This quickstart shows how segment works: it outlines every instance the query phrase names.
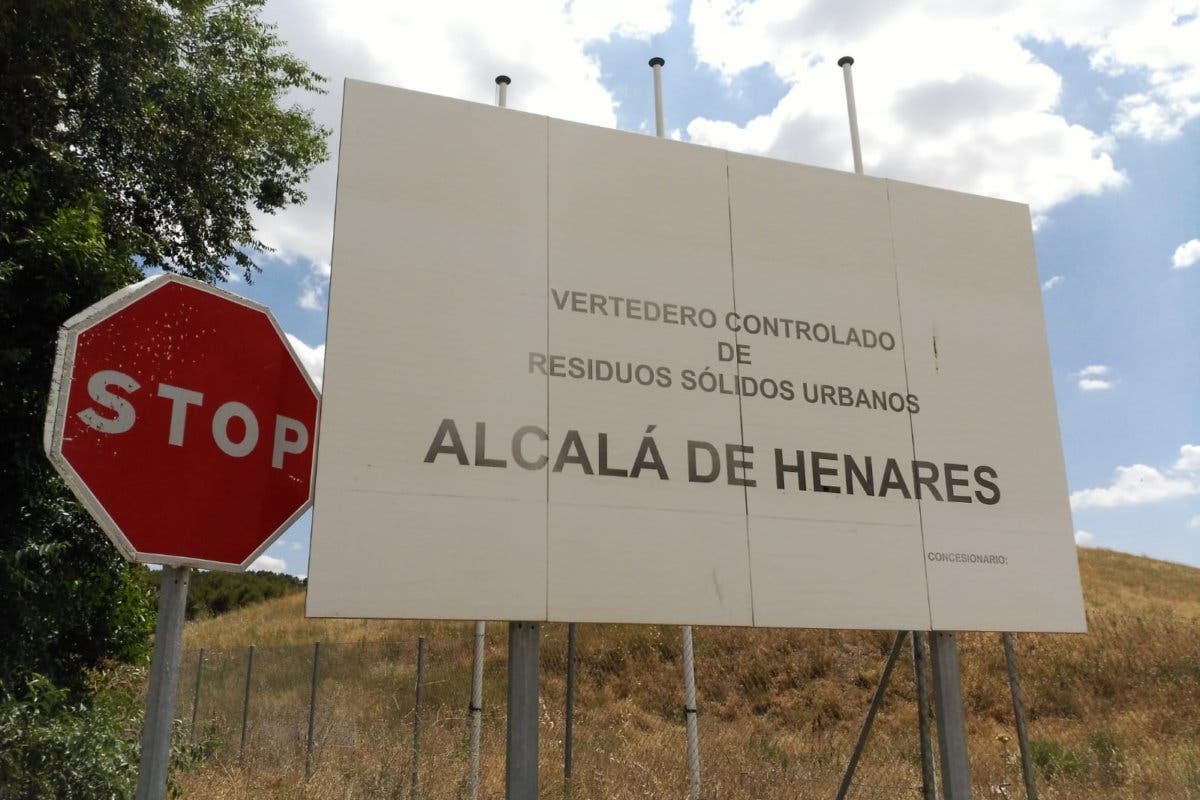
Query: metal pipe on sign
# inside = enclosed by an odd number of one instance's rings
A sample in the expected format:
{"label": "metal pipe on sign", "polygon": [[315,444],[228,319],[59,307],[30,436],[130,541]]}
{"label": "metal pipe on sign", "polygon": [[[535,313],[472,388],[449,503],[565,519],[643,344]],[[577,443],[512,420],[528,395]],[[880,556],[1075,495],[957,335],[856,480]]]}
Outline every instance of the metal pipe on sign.
{"label": "metal pipe on sign", "polygon": [[935,706],[943,788],[945,800],[969,800],[971,795],[969,763],[956,639],[954,632],[934,631],[931,635],[932,666]]}
{"label": "metal pipe on sign", "polygon": [[851,68],[854,63],[853,56],[844,56],[837,62],[843,71],[850,129],[852,151],[855,174],[863,175],[863,168],[857,116]]}
{"label": "metal pipe on sign", "polygon": [[1028,800],[1039,800],[1036,786],[1026,724],[1023,698],[1018,677],[1013,637],[1012,633],[1004,632],[1002,636],[1013,707],[1026,794]]}
{"label": "metal pipe on sign", "polygon": [[[693,800],[699,800],[701,795],[699,739],[694,661],[693,635],[691,626],[683,626],[681,630],[682,640],[685,699],[684,711],[687,741],[687,759],[689,776],[690,796]],[[649,60],[653,75],[656,135],[659,139],[665,137],[662,85],[662,68],[665,64],[665,58],[655,57]]]}
{"label": "metal pipe on sign", "polygon": [[475,621],[474,648],[472,668],[472,685],[469,711],[471,719],[470,737],[469,788],[471,800],[478,800],[480,769],[480,751],[483,693],[483,675],[485,648],[486,621]]}
{"label": "metal pipe on sign", "polygon": [[[505,798],[509,800],[537,800],[539,785],[538,762],[539,743],[538,728],[538,698],[540,659],[540,623],[527,622],[508,622],[508,663]],[[507,91],[512,79],[505,75],[499,75],[494,79],[497,87],[496,104],[502,108],[506,107]]]}
{"label": "metal pipe on sign", "polygon": [[653,75],[654,98],[656,131],[656,136],[662,139],[665,135],[663,107],[662,76],[662,68],[665,64],[665,59],[657,56],[649,60],[649,65],[652,69]]}
{"label": "metal pipe on sign", "polygon": [[507,108],[507,88],[511,83],[511,79],[506,75],[499,75],[495,78],[496,90],[496,104],[498,107]]}
{"label": "metal pipe on sign", "polygon": [[157,618],[142,734],[136,800],[163,800],[166,793],[175,699],[179,676],[182,635],[186,609],[187,592],[191,570],[187,567],[163,567],[161,571]]}

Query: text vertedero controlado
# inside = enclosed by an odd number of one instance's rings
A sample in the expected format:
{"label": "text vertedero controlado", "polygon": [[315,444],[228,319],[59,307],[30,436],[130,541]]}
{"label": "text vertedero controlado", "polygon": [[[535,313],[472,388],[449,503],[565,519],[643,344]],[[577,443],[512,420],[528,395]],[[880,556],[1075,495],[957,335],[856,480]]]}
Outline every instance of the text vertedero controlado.
{"label": "text vertedero controlado", "polygon": [[896,349],[897,341],[894,333],[853,326],[842,326],[832,323],[734,311],[720,312],[711,308],[642,298],[634,298],[583,291],[551,288],[552,300],[557,310],[577,313],[712,330],[722,328],[730,333],[791,339],[805,342],[890,351]]}
{"label": "text vertedero controlado", "polygon": [[560,439],[538,424],[518,426],[512,434],[489,434],[486,421],[468,423],[473,440],[465,444],[458,422],[444,417],[433,434],[423,459],[425,464],[450,463],[473,468],[544,470],[605,478],[676,480],[699,484],[725,484],[750,488],[760,486],[757,472],[767,472],[771,478],[763,483],[780,491],[814,492],[991,505],[1000,503],[1001,493],[998,471],[992,466],[945,462],[778,447],[758,448],[742,443],[714,443],[693,438],[664,452],[654,435],[657,425],[647,425],[640,437],[628,437],[622,451],[637,451],[632,460],[619,461],[614,455],[619,438],[604,432],[586,433],[569,428]]}

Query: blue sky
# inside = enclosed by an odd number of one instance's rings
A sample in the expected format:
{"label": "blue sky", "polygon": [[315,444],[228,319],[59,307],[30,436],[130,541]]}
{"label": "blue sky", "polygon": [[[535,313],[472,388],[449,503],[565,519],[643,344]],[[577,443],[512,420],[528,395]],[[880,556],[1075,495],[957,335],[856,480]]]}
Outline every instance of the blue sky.
{"label": "blue sky", "polygon": [[[1200,112],[1200,4],[1104,2],[1057,10],[1021,0],[983,4],[890,2],[595,0],[507,5],[446,2],[433,7],[366,0],[297,0],[268,3],[265,14],[293,50],[329,78],[329,94],[288,98],[313,109],[336,133],[342,78],[352,77],[491,103],[496,73],[512,75],[511,107],[642,133],[654,130],[649,57],[664,56],[666,127],[674,138],[840,169],[851,169],[839,55],[852,54],[866,173],[1027,202],[1031,205],[1077,541],[1200,566]],[[236,280],[228,288],[269,305],[314,371],[322,365],[335,171],[332,162],[313,174],[308,204],[260,221],[263,238],[277,249],[259,259],[263,269],[252,285]],[[307,569],[307,517],[270,548],[266,565],[300,575]]]}

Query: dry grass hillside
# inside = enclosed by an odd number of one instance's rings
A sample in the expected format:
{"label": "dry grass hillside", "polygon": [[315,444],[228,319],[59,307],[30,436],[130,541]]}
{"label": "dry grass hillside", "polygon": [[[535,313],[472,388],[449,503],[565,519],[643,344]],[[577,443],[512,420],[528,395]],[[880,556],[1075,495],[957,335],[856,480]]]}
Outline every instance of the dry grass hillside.
{"label": "dry grass hillside", "polygon": [[[181,680],[179,716],[190,721],[198,646],[206,649],[192,763],[175,777],[185,798],[411,798],[415,636],[428,638],[418,797],[434,800],[465,797],[471,641],[470,624],[369,621],[304,620],[301,594],[188,625],[185,644],[191,650]],[[1017,648],[1043,799],[1107,798],[1200,800],[1200,570],[1103,550],[1082,550],[1080,559],[1091,630],[1086,636],[1018,635]],[[701,628],[695,632],[705,798],[832,798],[890,646],[891,633]],[[609,798],[684,798],[686,782],[678,628],[579,625],[574,780],[569,792],[561,778],[566,626],[546,625],[543,642],[542,797]],[[1024,797],[1000,640],[995,634],[966,634],[959,641],[976,797]],[[851,792],[851,798],[919,798],[920,769],[910,651],[906,647]],[[503,797],[504,628],[494,623],[488,633],[481,797]],[[313,644],[322,641],[312,781],[302,780]],[[247,644],[257,645],[245,753],[238,757]]]}

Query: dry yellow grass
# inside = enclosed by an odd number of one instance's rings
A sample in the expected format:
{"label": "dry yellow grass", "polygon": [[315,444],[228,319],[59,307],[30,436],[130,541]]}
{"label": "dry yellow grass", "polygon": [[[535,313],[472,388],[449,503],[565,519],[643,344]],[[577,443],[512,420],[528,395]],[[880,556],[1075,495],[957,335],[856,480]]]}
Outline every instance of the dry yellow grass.
{"label": "dry yellow grass", "polygon": [[[466,773],[471,626],[463,623],[305,620],[299,595],[188,625],[185,647],[208,647],[198,730],[205,756],[175,777],[186,798],[410,798],[415,636],[429,639],[419,797],[435,800],[463,797]],[[1033,739],[1038,743],[1043,799],[1112,798],[1200,799],[1200,570],[1102,550],[1083,550],[1080,559],[1092,632],[1083,636],[1019,636],[1017,644]],[[711,798],[832,798],[891,641],[891,633],[702,628],[695,633],[705,796]],[[686,792],[678,629],[668,627],[580,625],[574,798],[683,798]],[[1023,797],[999,635],[967,634],[960,643],[974,782],[979,797]],[[861,766],[853,798],[917,798],[920,779],[913,682],[906,649]],[[543,643],[542,796],[566,796],[561,773],[566,626],[547,625]],[[504,629],[494,624],[489,629],[485,701],[482,797],[503,796]],[[312,641],[323,643],[314,778],[302,781]],[[237,757],[246,644],[257,644],[248,745],[243,760]],[[179,715],[190,717],[194,667],[184,664]]]}

